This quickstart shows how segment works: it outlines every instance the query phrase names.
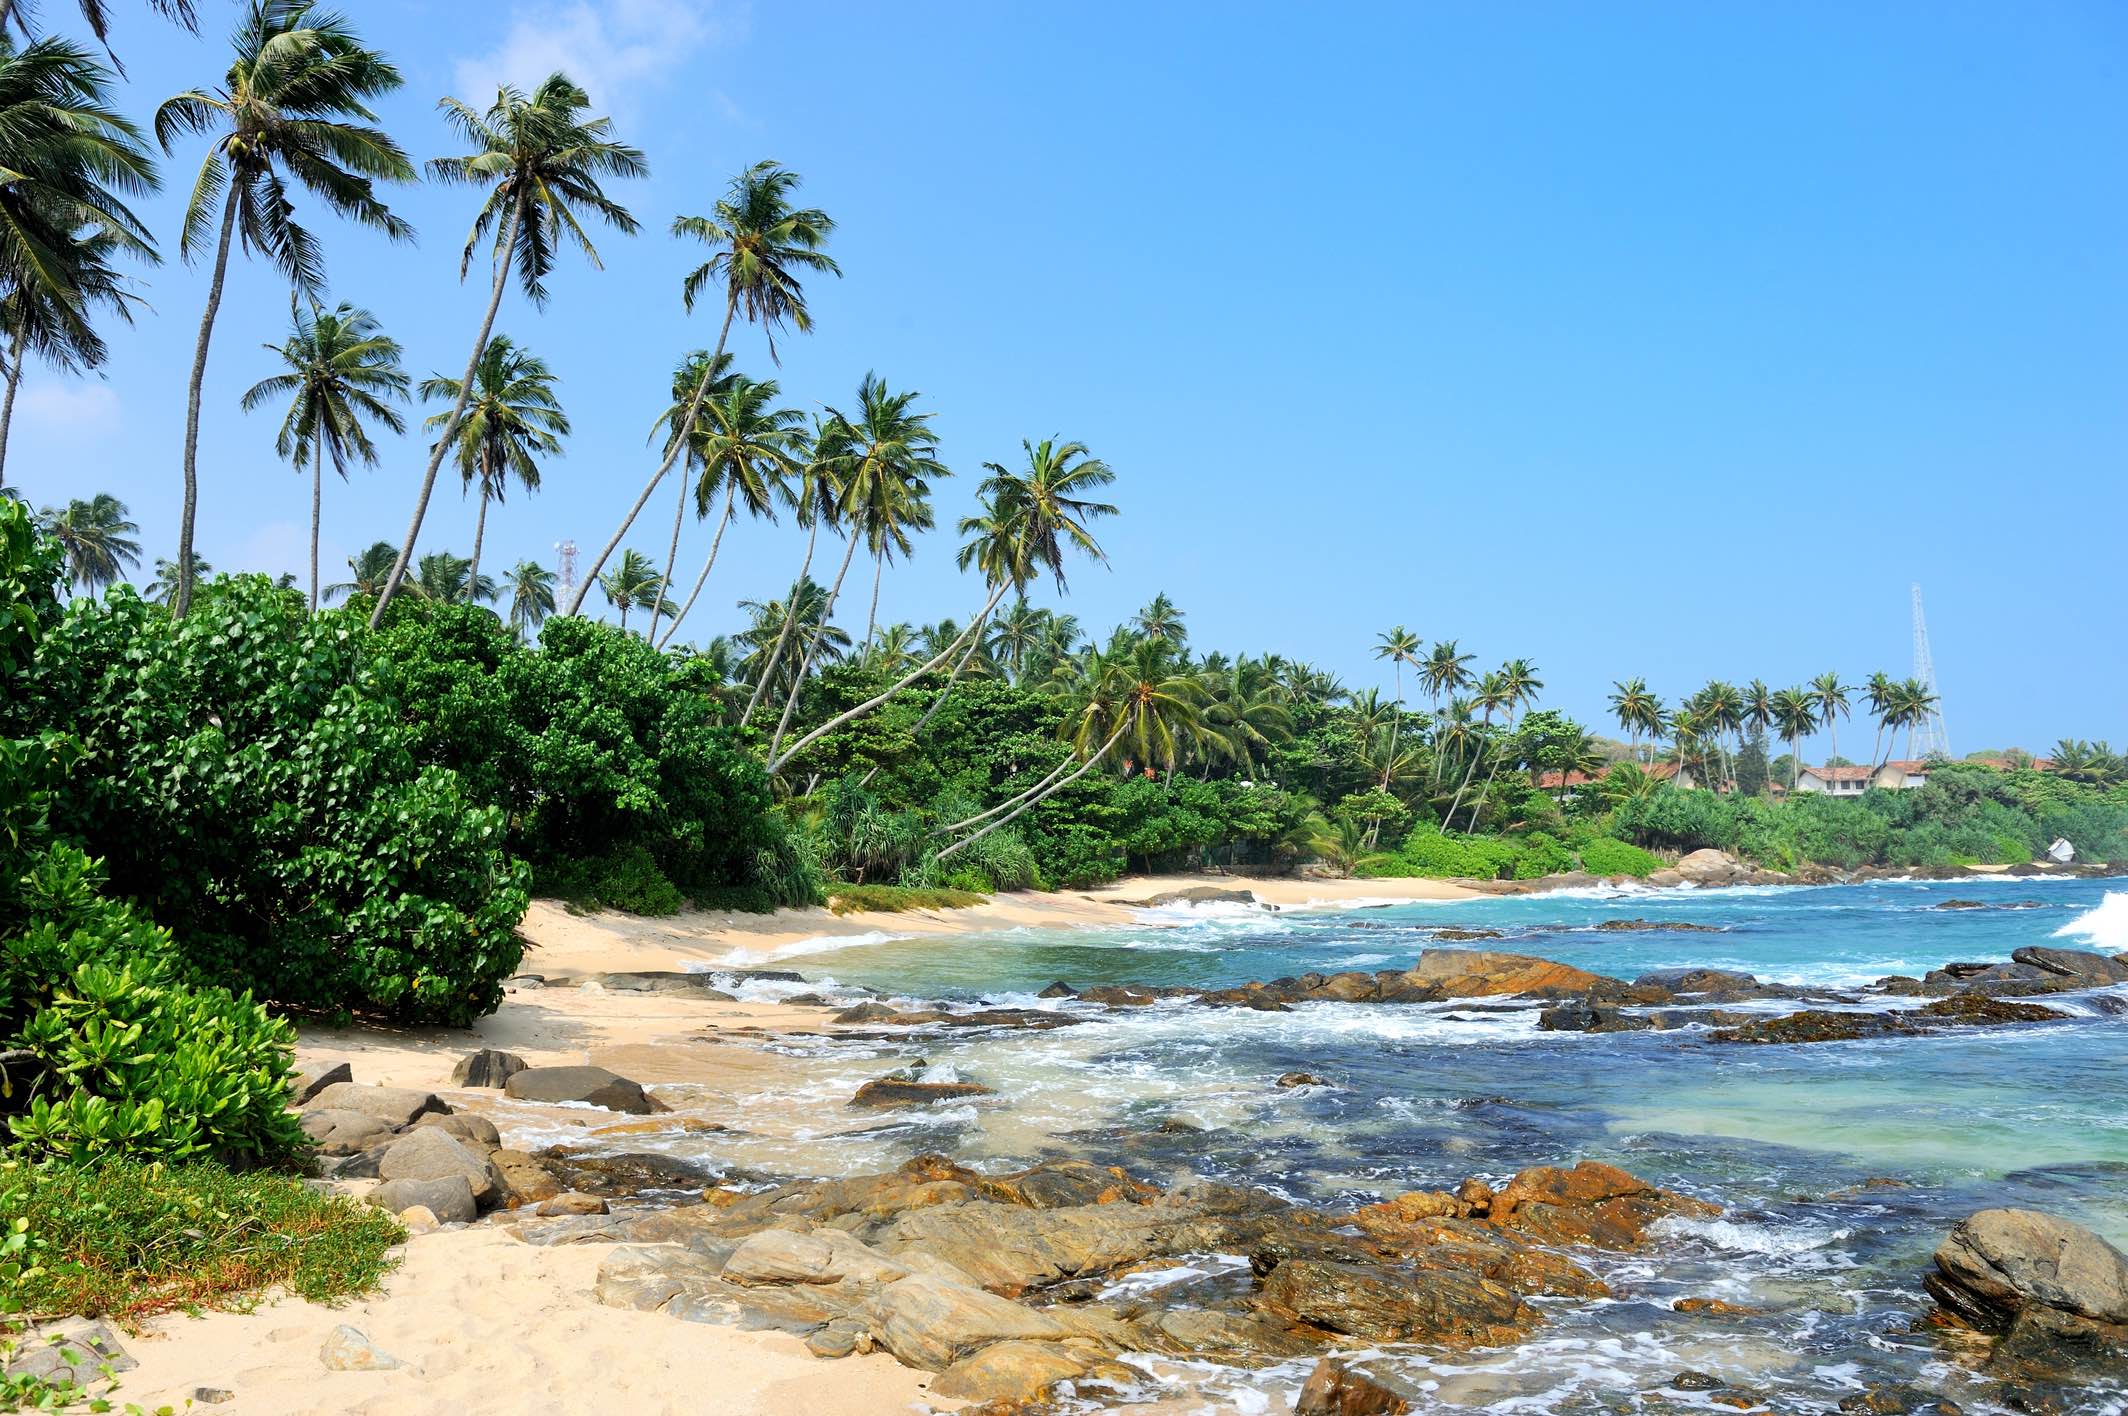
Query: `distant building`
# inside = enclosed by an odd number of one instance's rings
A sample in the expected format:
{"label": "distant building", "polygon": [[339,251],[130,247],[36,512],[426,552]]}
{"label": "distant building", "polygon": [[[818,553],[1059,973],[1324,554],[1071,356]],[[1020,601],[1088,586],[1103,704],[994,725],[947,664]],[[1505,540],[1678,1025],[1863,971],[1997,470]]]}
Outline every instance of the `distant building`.
{"label": "distant building", "polygon": [[1840,796],[1856,796],[1872,787],[1876,775],[1869,767],[1843,765],[1839,766],[1803,766],[1797,772],[1794,790],[1800,794],[1807,793]]}

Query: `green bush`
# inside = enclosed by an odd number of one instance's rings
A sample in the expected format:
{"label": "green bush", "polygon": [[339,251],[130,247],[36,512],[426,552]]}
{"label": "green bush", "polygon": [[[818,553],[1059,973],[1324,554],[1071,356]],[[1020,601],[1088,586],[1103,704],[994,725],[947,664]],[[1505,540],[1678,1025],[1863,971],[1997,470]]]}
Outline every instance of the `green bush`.
{"label": "green bush", "polygon": [[503,813],[469,798],[454,773],[415,762],[410,738],[365,672],[363,621],[341,610],[309,616],[299,595],[276,590],[261,577],[238,577],[202,588],[181,624],[121,585],[99,600],[80,600],[44,634],[29,670],[36,691],[0,702],[0,736],[62,730],[79,739],[83,756],[51,803],[51,829],[107,862],[114,893],[136,901],[174,934],[192,973],[287,1005],[381,1011],[412,1020],[464,1023],[493,1008],[522,951],[513,931],[527,904],[527,870],[506,851]]}
{"label": "green bush", "polygon": [[1472,840],[1447,836],[1421,828],[1412,832],[1396,853],[1382,861],[1363,864],[1359,873],[1376,878],[1410,876],[1433,878],[1497,878],[1498,864],[1484,849],[1475,849]]}
{"label": "green bush", "polygon": [[24,1236],[12,1293],[28,1312],[139,1319],[172,1308],[239,1305],[275,1286],[315,1302],[332,1302],[373,1289],[392,1265],[388,1252],[405,1234],[385,1212],[313,1191],[291,1176],[264,1172],[238,1173],[209,1162],[155,1163],[116,1159],[86,1167],[0,1159],[0,1233]]}
{"label": "green bush", "polygon": [[1534,879],[1575,870],[1576,862],[1574,854],[1555,838],[1545,833],[1535,832],[1520,839],[1520,850],[1513,864],[1513,878],[1520,880]]}
{"label": "green bush", "polygon": [[577,909],[611,909],[644,916],[670,916],[679,913],[686,903],[677,887],[661,871],[648,849],[638,843],[624,846],[597,858],[553,860],[535,873],[535,887],[540,894],[564,900]]}
{"label": "green bush", "polygon": [[838,915],[865,912],[899,912],[912,910],[965,908],[984,903],[986,897],[980,893],[944,887],[917,887],[898,885],[877,885],[833,884],[828,887],[828,905]]}
{"label": "green bush", "polygon": [[1580,857],[1583,868],[1591,873],[1607,877],[1623,875],[1642,879],[1660,867],[1660,860],[1648,852],[1628,843],[1607,837],[1593,837],[1581,846]]}

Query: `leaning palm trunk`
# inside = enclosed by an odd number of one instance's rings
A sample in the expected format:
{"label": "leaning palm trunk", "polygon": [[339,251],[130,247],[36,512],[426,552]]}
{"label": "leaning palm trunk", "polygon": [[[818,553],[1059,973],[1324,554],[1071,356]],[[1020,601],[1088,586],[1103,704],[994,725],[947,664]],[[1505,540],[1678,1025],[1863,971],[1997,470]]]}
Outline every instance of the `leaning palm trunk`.
{"label": "leaning palm trunk", "polygon": [[[785,753],[778,755],[773,741],[767,770],[773,775],[811,744],[832,731],[882,705],[924,674],[933,671],[962,648],[963,643],[987,617],[1003,594],[1009,582],[1001,582],[974,622],[930,660],[918,666],[879,694],[837,715],[798,741]],[[784,716],[787,725],[791,707],[803,685],[803,667],[787,702]],[[776,741],[780,742],[784,728],[780,725]]]}
{"label": "leaning palm trunk", "polygon": [[26,341],[26,335],[18,332],[8,359],[4,400],[0,400],[0,481],[4,481],[5,462],[13,409],[24,368]]}
{"label": "leaning palm trunk", "polygon": [[1074,772],[1038,794],[1033,795],[1011,811],[941,850],[935,859],[943,861],[967,846],[1005,825],[1047,797],[1082,778],[1100,762],[1126,731],[1129,721],[1126,716],[1119,724],[1108,740]]}
{"label": "leaning palm trunk", "polygon": [[1068,753],[1059,764],[1035,784],[985,810],[965,819],[936,829],[933,834],[949,835],[982,822],[1041,792],[1073,766],[1074,760]]}
{"label": "leaning palm trunk", "polygon": [[1452,799],[1451,805],[1443,820],[1443,831],[1451,830],[1463,796],[1475,772],[1476,767],[1483,754],[1483,742],[1481,738],[1478,751],[1474,752]]}
{"label": "leaning palm trunk", "polygon": [[224,288],[240,185],[233,177],[226,201],[208,297],[196,341],[195,355],[190,377],[182,467],[183,487],[177,567],[178,583],[172,606],[172,618],[182,619],[190,606],[194,562],[193,549],[197,494],[197,456],[199,417],[205,369],[213,330]]}
{"label": "leaning palm trunk", "polygon": [[[911,731],[923,730],[942,707],[982,644],[982,631],[986,623],[990,606],[985,611],[970,628],[973,632],[966,649],[950,674],[947,682]],[[997,597],[993,596],[991,606],[995,605]]]}
{"label": "leaning palm trunk", "polygon": [[[372,630],[379,624],[390,601],[398,592],[415,549],[439,470],[459,428],[474,387],[480,361],[487,346],[510,273],[509,255],[522,220],[525,200],[521,191],[499,242],[493,262],[494,269],[490,297],[451,412],[431,452],[405,541],[377,599],[371,618]],[[595,567],[585,583],[597,576]]]}
{"label": "leaning palm trunk", "polygon": [[719,551],[722,537],[734,513],[734,490],[728,485],[725,509],[717,527],[707,559],[686,601],[672,618],[664,637],[656,642],[661,651],[676,634],[680,624],[691,610],[708,579]]}
{"label": "leaning palm trunk", "polygon": [[869,654],[874,641],[884,562],[883,552],[875,552],[875,567],[864,644],[864,653]]}
{"label": "leaning palm trunk", "polygon": [[[823,632],[810,637],[799,660],[788,696],[769,746],[769,771],[773,773],[779,761],[778,750],[789,727],[813,661],[825,636]],[[858,545],[858,537],[853,533],[848,539],[845,555],[822,606],[820,625],[823,630],[830,624],[840,592]],[[798,609],[795,590],[785,616],[787,622],[794,617]]]}
{"label": "leaning palm trunk", "polygon": [[793,583],[791,603],[786,609],[784,621],[768,659],[763,667],[741,720],[742,724],[750,721],[765,694],[783,654],[787,648],[794,626],[794,609],[798,591],[807,578],[815,551],[819,519],[817,513],[808,528],[807,546],[798,577]]}
{"label": "leaning palm trunk", "polygon": [[311,500],[311,524],[309,546],[309,611],[314,617],[319,611],[319,550],[322,504],[322,469],[324,446],[321,437],[314,450],[313,482]]}
{"label": "leaning palm trunk", "polygon": [[476,518],[476,527],[468,571],[468,596],[469,602],[479,582],[479,569],[482,553],[487,505],[488,499],[486,495],[487,483],[483,477],[480,490],[480,498]]}
{"label": "leaning palm trunk", "polygon": [[[727,303],[727,311],[711,361],[698,383],[681,424],[675,432],[670,449],[586,575],[566,611],[570,616],[577,613],[590,583],[617,548],[659,484],[690,443],[700,408],[714,380],[714,371],[722,356],[736,307],[735,291]],[[676,559],[679,529],[677,516],[672,551],[658,589],[658,601],[653,604],[651,629],[656,629],[657,605],[662,604]],[[685,491],[683,478],[680,515],[684,515]]]}

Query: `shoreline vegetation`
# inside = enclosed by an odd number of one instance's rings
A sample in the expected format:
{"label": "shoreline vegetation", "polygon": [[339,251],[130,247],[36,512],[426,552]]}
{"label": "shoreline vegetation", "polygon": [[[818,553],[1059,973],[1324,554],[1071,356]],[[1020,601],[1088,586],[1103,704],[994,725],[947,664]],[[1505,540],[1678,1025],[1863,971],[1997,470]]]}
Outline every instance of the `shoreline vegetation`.
{"label": "shoreline vegetation", "polygon": [[[1065,609],[1071,577],[1109,564],[1099,538],[1129,478],[1061,434],[949,467],[935,407],[909,382],[867,371],[849,396],[779,386],[777,341],[815,333],[806,284],[839,277],[832,218],[778,162],[755,162],[663,227],[700,259],[675,294],[718,330],[643,394],[647,480],[574,579],[529,559],[495,575],[487,540],[566,458],[569,390],[530,333],[558,266],[643,231],[624,198],[651,165],[567,74],[439,105],[447,150],[420,166],[370,107],[406,79],[348,20],[302,0],[246,0],[218,83],[163,98],[148,125],[127,117],[116,58],[49,35],[21,4],[1,37],[0,476],[75,487],[76,477],[5,462],[8,422],[27,369],[99,370],[165,240],[210,271],[169,476],[183,490],[173,548],[141,577],[140,527],[109,492],[40,510],[0,485],[0,1220],[0,1320],[11,1348],[0,1406],[68,1407],[123,1353],[118,1333],[52,1321],[253,1302],[264,1284],[352,1303],[377,1326],[222,1313],[145,1352],[137,1385],[181,1405],[226,1376],[271,1410],[315,1409],[318,1363],[389,1400],[415,1374],[452,1410],[549,1410],[747,1383],[760,1410],[905,1408],[931,1369],[971,1398],[1117,1376],[1110,1358],[1132,1340],[1181,1354],[1314,1355],[1325,1332],[1363,1340],[1443,1335],[1384,1276],[1393,1257],[1466,1341],[1525,1332],[1533,1296],[1589,1295],[1587,1272],[1540,1249],[1610,1201],[1651,1213],[1688,1202],[1618,1173],[1563,1168],[1397,1202],[1365,1247],[1326,1235],[1335,1217],[1253,1193],[1192,1197],[1069,1161],[989,1178],[941,1157],[772,1195],[837,1239],[779,1253],[756,1194],[691,1205],[701,1260],[627,1268],[588,1249],[512,1247],[478,1214],[612,1222],[607,1196],[562,1189],[548,1161],[511,1149],[466,1091],[542,1106],[658,1114],[629,1067],[694,1066],[677,1034],[781,1025],[787,1010],[702,999],[674,966],[869,928],[945,934],[1006,922],[1115,921],[1181,871],[1228,871],[1268,903],[1461,896],[1574,882],[1738,883],[2128,860],[2128,764],[2103,741],[1913,763],[1890,755],[1937,711],[1927,682],[1822,674],[1790,689],[1714,681],[1668,705],[1636,677],[1608,695],[1622,742],[1546,706],[1538,665],[1516,656],[1496,669],[1399,625],[1376,639],[1389,693],[1268,648],[1205,649],[1165,593],[1104,634]],[[1157,1212],[1167,1227],[1124,1253],[1172,1257],[1184,1236],[1257,1247],[1268,1307],[1193,1315],[1194,1334],[1058,1318],[1017,1301],[1041,1273],[970,1283],[978,1255],[928,1263],[860,1213],[914,1223],[946,1199],[976,1205],[991,1237]],[[462,376],[408,372],[457,351],[409,350],[327,279],[327,219],[410,242],[394,193],[418,179],[463,189],[472,229],[454,264],[407,254],[438,288],[469,281],[482,307]],[[245,501],[210,469],[245,461],[200,439],[208,399],[278,416],[257,430],[312,492],[308,575],[212,574],[197,552],[200,521]],[[320,583],[327,469],[404,470],[409,524]],[[957,615],[924,626],[880,621],[882,581],[944,533],[967,580]],[[732,586],[715,574],[723,539],[788,514],[807,536],[788,585]],[[772,1307],[821,1355],[893,1351],[824,1375],[781,1341],[615,1309],[619,1293],[720,1318]],[[290,319],[270,358],[210,347],[224,299],[264,275]],[[373,1286],[389,1264],[480,1360],[391,1355],[426,1340]],[[422,542],[445,463],[479,502],[469,557]],[[157,235],[129,208],[162,182],[161,157],[198,163],[181,229]],[[1409,976],[1283,985],[1256,1001],[1427,993]],[[779,1064],[726,1038],[707,1072],[775,1099]],[[1391,1409],[1330,1365],[1316,1410]],[[527,967],[621,979],[565,999],[525,978]],[[1839,759],[1838,730],[1859,712],[1876,733],[1866,766]],[[492,1047],[439,1081],[442,1041],[470,1033]],[[330,1032],[360,1073],[305,1076]],[[891,1078],[893,1095],[967,1095],[966,1082]],[[750,1248],[756,1283],[724,1279],[725,1264]],[[1617,1018],[1591,984],[1578,1017]],[[502,1293],[474,1290],[476,1261],[502,1275]],[[2003,1316],[1947,1297],[1971,1326]],[[192,4],[150,7],[190,29]],[[244,394],[220,377],[248,354]],[[1801,760],[1822,730],[1828,766]]]}

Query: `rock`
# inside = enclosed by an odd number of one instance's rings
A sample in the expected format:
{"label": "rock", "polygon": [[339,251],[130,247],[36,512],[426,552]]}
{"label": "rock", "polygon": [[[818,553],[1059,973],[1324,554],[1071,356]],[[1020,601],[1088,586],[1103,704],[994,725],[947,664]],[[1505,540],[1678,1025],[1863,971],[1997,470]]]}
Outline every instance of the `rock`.
{"label": "rock", "polygon": [[562,1193],[563,1187],[548,1169],[531,1155],[521,1151],[505,1148],[494,1151],[489,1158],[501,1177],[503,1188],[502,1203],[512,1208],[551,1200]]}
{"label": "rock", "polygon": [[1313,1073],[1302,1071],[1283,1073],[1274,1084],[1280,1088],[1293,1088],[1329,1085],[1325,1079]]}
{"label": "rock", "polygon": [[1683,1314],[1707,1314],[1719,1316],[1761,1316],[1765,1310],[1760,1308],[1736,1304],[1720,1299],[1704,1297],[1686,1297],[1675,1300],[1672,1304],[1672,1311]]}
{"label": "rock", "polygon": [[1627,1014],[1614,1007],[1577,1002],[1544,1009],[1539,1013],[1537,1026],[1540,1030],[1603,1033],[1612,1033],[1651,1029],[1654,1021],[1643,1015]]}
{"label": "rock", "polygon": [[365,1202],[395,1215],[417,1206],[425,1208],[441,1223],[470,1223],[477,1217],[478,1209],[471,1184],[463,1174],[456,1174],[434,1179],[406,1179],[386,1181],[365,1195]]}
{"label": "rock", "polygon": [[820,1229],[806,1233],[770,1228],[743,1240],[726,1261],[722,1276],[730,1282],[745,1286],[836,1283],[844,1281],[887,1283],[910,1273],[908,1266],[882,1255],[857,1239],[838,1230]]}
{"label": "rock", "polygon": [[805,1339],[809,1351],[816,1357],[833,1359],[871,1351],[872,1347],[869,1328],[859,1319],[836,1319],[808,1334]]}
{"label": "rock", "polygon": [[328,1371],[379,1371],[399,1368],[402,1363],[379,1348],[362,1332],[343,1323],[335,1327],[328,1336],[321,1350],[321,1361]]}
{"label": "rock", "polygon": [[1660,989],[1675,994],[1694,994],[1717,993],[1731,994],[1755,992],[1761,988],[1759,980],[1753,974],[1719,969],[1686,967],[1660,970],[1645,973],[1635,980],[1635,987]]}
{"label": "rock", "polygon": [[86,1385],[102,1378],[106,1369],[114,1373],[133,1369],[139,1364],[123,1348],[116,1333],[106,1322],[75,1318],[46,1325],[15,1339],[15,1349],[6,1354],[5,1375],[10,1378],[31,1377],[57,1386],[70,1382]]}
{"label": "rock", "polygon": [[852,1098],[850,1106],[877,1108],[916,1106],[994,1094],[991,1088],[976,1083],[915,1081],[881,1078],[863,1084]]}
{"label": "rock", "polygon": [[1278,1264],[1263,1281],[1258,1301],[1276,1314],[1336,1333],[1368,1341],[1433,1341],[1454,1344],[1495,1345],[1517,1340],[1539,1324],[1538,1314],[1508,1289],[1473,1274],[1453,1271],[1407,1272],[1376,1264],[1294,1258]]}
{"label": "rock", "polygon": [[447,1115],[432,1114],[422,1117],[416,1124],[416,1128],[432,1127],[442,1130],[482,1153],[492,1153],[501,1147],[500,1134],[493,1123],[484,1117],[469,1113],[455,1113]]}
{"label": "rock", "polygon": [[1482,1217],[1488,1215],[1496,1192],[1484,1181],[1476,1176],[1464,1179],[1454,1196],[1465,1213]]}
{"label": "rock", "polygon": [[206,1386],[197,1386],[191,1394],[191,1400],[204,1404],[222,1404],[234,1399],[234,1392],[228,1389]]}
{"label": "rock", "polygon": [[1430,948],[1423,950],[1415,968],[1400,976],[1411,1001],[1437,1001],[1446,999],[1526,994],[1555,990],[1564,994],[1586,993],[1607,981],[1594,974],[1541,958],[1500,952]]}
{"label": "rock", "polygon": [[691,1287],[715,1281],[719,1262],[707,1256],[671,1245],[658,1245],[644,1248],[621,1247],[601,1261],[594,1284],[594,1297],[605,1306],[641,1311],[659,1310]]}
{"label": "rock", "polygon": [[1327,1357],[1319,1360],[1301,1389],[1294,1408],[1294,1416],[1399,1416],[1411,1410],[1411,1404],[1370,1376],[1336,1359]]}
{"label": "rock", "polygon": [[1688,1369],[1673,1376],[1669,1383],[1672,1388],[1687,1391],[1714,1391],[1722,1389],[1726,1384],[1722,1379],[1701,1371]]}
{"label": "rock", "polygon": [[1661,889],[1676,888],[1684,883],[1684,876],[1676,868],[1658,868],[1646,877],[1644,883],[1651,888]]}
{"label": "rock", "polygon": [[378,1165],[378,1176],[386,1182],[398,1180],[429,1181],[458,1175],[465,1179],[478,1205],[498,1203],[504,1191],[503,1176],[487,1156],[439,1127],[417,1126],[385,1146]]}
{"label": "rock", "polygon": [[467,1055],[455,1065],[451,1074],[451,1085],[464,1088],[503,1088],[511,1075],[528,1069],[529,1064],[519,1055],[490,1048],[484,1048]]}
{"label": "rock", "polygon": [[413,1205],[398,1213],[396,1217],[401,1225],[407,1230],[411,1237],[433,1232],[441,1226],[438,1216],[425,1205]]}
{"label": "rock", "polygon": [[906,1365],[929,1371],[942,1371],[970,1353],[997,1342],[1012,1340],[1054,1341],[1072,1335],[1058,1320],[996,1295],[929,1274],[914,1273],[886,1285],[866,1305],[877,1342]]}
{"label": "rock", "polygon": [[1252,891],[1240,888],[1226,888],[1207,886],[1196,886],[1160,893],[1135,902],[1123,902],[1132,907],[1144,908],[1183,904],[1223,903],[1255,904],[1259,903]]}
{"label": "rock", "polygon": [[609,1213],[608,1201],[600,1197],[573,1192],[563,1192],[548,1198],[538,1204],[534,1214],[540,1217],[604,1215]]}
{"label": "rock", "polygon": [[1448,926],[1434,929],[1431,937],[1441,941],[1456,942],[1465,942],[1498,939],[1504,937],[1502,931],[1492,929]]}
{"label": "rock", "polygon": [[349,1062],[342,1061],[323,1061],[296,1068],[291,1080],[290,1105],[299,1108],[306,1106],[325,1087],[340,1083],[352,1083],[353,1075]]}
{"label": "rock", "polygon": [[562,1188],[614,1198],[631,1197],[647,1191],[699,1191],[715,1183],[716,1173],[699,1163],[654,1152],[582,1153],[557,1145],[539,1153],[542,1166]]}
{"label": "rock", "polygon": [[1678,861],[1674,869],[1682,882],[1698,885],[1722,885],[1734,883],[1751,873],[1736,858],[1724,852],[1710,848],[1704,848],[1690,853]]}
{"label": "rock", "polygon": [[432,1092],[405,1088],[362,1086],[344,1080],[322,1087],[304,1109],[353,1111],[374,1117],[392,1127],[410,1126],[424,1114],[448,1114],[452,1109]]}
{"label": "rock", "polygon": [[1159,995],[1150,990],[1119,985],[1104,985],[1086,990],[1078,995],[1081,1000],[1113,1007],[1137,1007],[1148,1006],[1158,1001]]}
{"label": "rock", "polygon": [[1934,908],[1940,911],[1951,911],[1980,910],[1989,908],[1983,901],[1964,899],[1950,899],[1937,904]]}
{"label": "rock", "polygon": [[1923,1017],[1971,1025],[1992,1025],[2061,1020],[2072,1016],[2044,1005],[2019,1003],[1981,994],[1960,994],[1930,1002],[1916,1011]]}
{"label": "rock", "polygon": [[1838,1404],[1838,1409],[1847,1416],[1962,1416],[1962,1408],[1948,1399],[1916,1387],[1904,1385],[1876,1385],[1843,1397]]}
{"label": "rock", "polygon": [[1067,983],[1060,980],[1054,982],[1043,989],[1037,994],[1038,998],[1049,1000],[1077,997],[1079,992]]}
{"label": "rock", "polygon": [[1724,932],[1721,927],[1690,922],[1650,920],[1642,918],[1612,919],[1599,922],[1593,928],[1603,932],[1687,932],[1710,933]]}
{"label": "rock", "polygon": [[666,1109],[646,1094],[641,1086],[602,1067],[590,1066],[531,1067],[510,1076],[504,1086],[505,1094],[515,1099],[547,1103],[580,1103],[633,1114],[648,1114]]}
{"label": "rock", "polygon": [[719,1134],[731,1132],[730,1126],[693,1117],[668,1115],[665,1119],[622,1122],[596,1127],[587,1133],[594,1137],[693,1134]]}
{"label": "rock", "polygon": [[366,1112],[312,1107],[302,1112],[298,1119],[301,1130],[316,1143],[319,1154],[329,1157],[345,1157],[357,1154],[393,1135],[395,1128],[388,1122]]}
{"label": "rock", "polygon": [[881,1003],[868,1001],[845,1009],[834,1016],[832,1021],[838,1023],[851,1023],[893,1021],[901,1016],[899,1010]]}
{"label": "rock", "polygon": [[1969,1326],[1985,1332],[2002,1332],[2029,1309],[2042,1308],[2103,1325],[2128,1326],[2128,1257],[2088,1229],[2064,1219],[2032,1210],[2005,1208],[1980,1211],[1960,1222],[1934,1253],[1935,1271],[1924,1278],[1924,1286],[1943,1308]]}
{"label": "rock", "polygon": [[1545,1244],[1584,1244],[1617,1251],[1634,1248],[1644,1241],[1649,1224],[1670,1216],[1710,1217],[1721,1213],[1718,1206],[1663,1190],[1613,1166],[1585,1160],[1570,1169],[1536,1167],[1518,1173],[1491,1198],[1487,1215],[1492,1225]]}
{"label": "rock", "polygon": [[1889,1036],[1916,1035],[1927,1029],[1899,1014],[1830,1011],[1813,1009],[1714,1031],[1707,1035],[1710,1042],[1728,1044],[1788,1044],[1854,1040]]}
{"label": "rock", "polygon": [[615,992],[627,992],[688,995],[705,1001],[734,1001],[732,995],[717,986],[721,978],[746,978],[790,982],[804,982],[797,972],[774,970],[731,970],[715,974],[678,971],[642,971],[594,973],[581,981]]}
{"label": "rock", "polygon": [[947,1367],[930,1386],[931,1395],[954,1400],[1016,1402],[1032,1402],[1044,1396],[1060,1382],[1080,1378],[1101,1359],[1097,1355],[1047,1342],[1009,1340],[989,1345]]}
{"label": "rock", "polygon": [[2097,953],[2038,946],[2027,946],[2013,950],[2012,961],[2063,978],[2075,980],[2078,986],[2096,987],[2128,982],[2128,963]]}

